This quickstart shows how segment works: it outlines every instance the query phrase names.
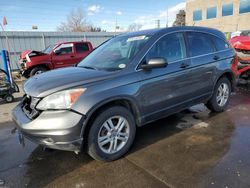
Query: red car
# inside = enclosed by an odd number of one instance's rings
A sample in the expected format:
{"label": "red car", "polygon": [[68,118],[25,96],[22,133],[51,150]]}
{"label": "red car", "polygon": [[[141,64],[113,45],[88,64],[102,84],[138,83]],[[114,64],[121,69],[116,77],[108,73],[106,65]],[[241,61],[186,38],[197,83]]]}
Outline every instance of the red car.
{"label": "red car", "polygon": [[78,63],[84,58],[93,50],[93,45],[89,42],[85,42],[81,41],[79,42],[69,42],[59,43],[52,45],[49,46],[42,51],[37,51],[27,50],[22,52],[20,56],[20,62],[19,60],[21,67],[22,75],[28,78],[29,77],[49,70],[66,67],[73,66]]}
{"label": "red car", "polygon": [[235,49],[239,58],[239,61],[244,64],[250,64],[250,36],[235,36],[237,37],[233,37],[230,41],[231,44]]}
{"label": "red car", "polygon": [[242,31],[239,36],[236,36],[230,39],[230,42],[231,44],[234,48],[238,56],[237,61],[232,64],[232,68],[236,75],[238,75],[240,79],[247,80],[249,80],[250,76],[250,31]]}

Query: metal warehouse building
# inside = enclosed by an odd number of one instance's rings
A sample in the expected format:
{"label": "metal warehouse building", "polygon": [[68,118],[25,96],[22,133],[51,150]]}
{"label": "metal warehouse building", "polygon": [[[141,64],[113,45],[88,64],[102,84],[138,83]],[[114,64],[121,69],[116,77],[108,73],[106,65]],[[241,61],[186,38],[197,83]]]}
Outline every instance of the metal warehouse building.
{"label": "metal warehouse building", "polygon": [[[20,53],[25,50],[30,50],[28,49],[41,51],[42,50],[47,46],[58,42],[62,42],[71,41],[71,42],[76,41],[86,40],[91,42],[94,47],[96,47],[105,41],[109,39],[118,34],[119,33],[103,32],[28,32],[16,31],[10,32],[11,31],[4,33],[5,32],[0,32],[0,50],[4,49],[8,50],[7,48],[7,44],[5,43],[8,41],[10,58],[10,61],[13,69],[17,69],[17,65],[16,62],[18,62]],[[2,68],[1,56],[0,59],[0,68]],[[6,34],[8,39],[7,41],[6,40]]]}
{"label": "metal warehouse building", "polygon": [[250,30],[250,0],[187,0],[186,9],[186,24],[190,26],[194,25],[197,26],[204,26],[216,28],[224,32],[232,32],[240,30]]}

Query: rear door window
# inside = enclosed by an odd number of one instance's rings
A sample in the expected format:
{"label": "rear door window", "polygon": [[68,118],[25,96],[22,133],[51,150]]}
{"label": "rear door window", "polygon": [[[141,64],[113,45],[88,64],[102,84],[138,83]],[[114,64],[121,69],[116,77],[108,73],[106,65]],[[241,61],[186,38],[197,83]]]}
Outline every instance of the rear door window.
{"label": "rear door window", "polygon": [[169,63],[180,60],[186,57],[186,54],[185,41],[182,33],[173,33],[175,34],[170,34],[165,36],[162,38],[151,48],[146,56],[146,60],[148,60],[152,58],[165,58],[167,61]]}
{"label": "rear door window", "polygon": [[189,52],[191,57],[197,56],[204,55],[211,53],[215,51],[215,47],[210,36],[210,35],[204,33],[194,32],[188,32],[187,34],[187,38],[189,45]]}
{"label": "rear door window", "polygon": [[75,47],[77,53],[81,53],[84,52],[89,51],[89,48],[87,43],[77,43],[76,42]]}

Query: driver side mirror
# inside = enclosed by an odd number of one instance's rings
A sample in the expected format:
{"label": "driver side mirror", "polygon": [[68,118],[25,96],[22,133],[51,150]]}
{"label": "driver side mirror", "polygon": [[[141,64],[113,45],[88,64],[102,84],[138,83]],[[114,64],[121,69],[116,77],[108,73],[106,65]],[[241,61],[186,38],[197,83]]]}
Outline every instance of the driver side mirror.
{"label": "driver side mirror", "polygon": [[165,68],[168,64],[165,58],[151,58],[153,59],[148,59],[150,60],[146,61],[146,63],[142,64],[141,65],[140,67],[145,70],[149,70],[155,68]]}

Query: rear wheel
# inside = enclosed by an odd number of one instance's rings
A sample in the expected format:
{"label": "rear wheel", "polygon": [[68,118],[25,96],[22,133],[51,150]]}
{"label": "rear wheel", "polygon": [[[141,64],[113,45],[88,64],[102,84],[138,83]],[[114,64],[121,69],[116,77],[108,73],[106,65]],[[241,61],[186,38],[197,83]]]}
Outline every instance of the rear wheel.
{"label": "rear wheel", "polygon": [[44,67],[39,67],[41,66],[37,67],[34,67],[30,72],[30,77],[36,75],[40,74],[48,70]]}
{"label": "rear wheel", "polygon": [[4,100],[8,103],[10,103],[14,101],[14,99],[13,95],[9,94],[7,94],[6,96],[5,94]]}
{"label": "rear wheel", "polygon": [[117,159],[126,154],[133,143],[136,131],[136,127],[133,115],[131,113],[127,108],[119,106],[115,106],[107,109],[100,113],[93,123],[88,136],[88,152],[90,156],[97,160],[104,161],[112,161]]}
{"label": "rear wheel", "polygon": [[215,87],[215,89],[213,95],[206,105],[210,110],[216,112],[220,112],[224,111],[229,103],[230,99],[231,91],[231,84],[228,78],[224,77],[222,77],[217,83]]}

